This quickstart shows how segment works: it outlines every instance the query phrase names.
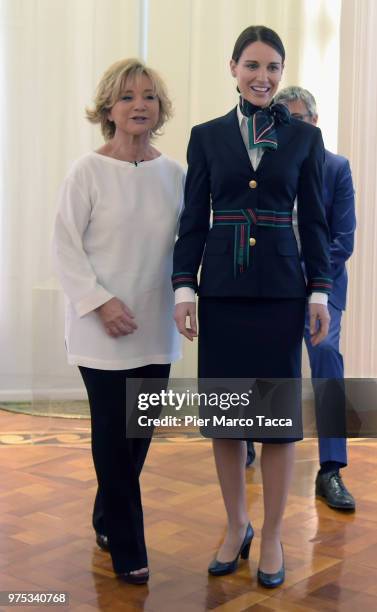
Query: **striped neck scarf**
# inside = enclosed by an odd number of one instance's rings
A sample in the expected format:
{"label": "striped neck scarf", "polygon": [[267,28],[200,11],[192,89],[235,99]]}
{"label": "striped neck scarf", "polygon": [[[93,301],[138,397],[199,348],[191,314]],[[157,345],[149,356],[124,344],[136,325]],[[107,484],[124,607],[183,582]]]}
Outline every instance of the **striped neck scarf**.
{"label": "striped neck scarf", "polygon": [[282,104],[275,104],[271,103],[268,107],[262,108],[254,105],[244,98],[240,97],[239,107],[243,115],[247,117],[249,144],[249,149],[260,147],[268,148],[276,150],[278,145],[276,129],[276,125],[290,122],[290,114],[286,106]]}

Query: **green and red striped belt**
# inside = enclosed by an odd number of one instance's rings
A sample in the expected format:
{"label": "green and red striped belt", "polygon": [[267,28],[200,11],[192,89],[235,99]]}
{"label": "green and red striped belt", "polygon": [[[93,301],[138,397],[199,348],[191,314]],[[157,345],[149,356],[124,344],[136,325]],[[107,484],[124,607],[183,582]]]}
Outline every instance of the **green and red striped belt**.
{"label": "green and red striped belt", "polygon": [[224,210],[219,213],[214,213],[213,218],[213,226],[234,226],[234,273],[235,277],[244,272],[250,265],[250,251],[249,244],[252,225],[276,228],[287,228],[292,227],[292,213],[288,211],[284,212],[259,209],[239,209],[237,210]]}

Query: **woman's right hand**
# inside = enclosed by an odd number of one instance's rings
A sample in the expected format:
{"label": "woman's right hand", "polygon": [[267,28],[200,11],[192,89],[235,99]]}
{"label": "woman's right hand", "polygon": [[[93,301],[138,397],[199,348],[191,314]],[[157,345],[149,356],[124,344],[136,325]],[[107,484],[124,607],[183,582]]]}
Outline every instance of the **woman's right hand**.
{"label": "woman's right hand", "polygon": [[106,331],[106,333],[112,337],[116,338],[120,336],[131,334],[138,328],[134,320],[134,315],[132,312],[120,299],[114,297],[97,308],[96,311],[100,317]]}
{"label": "woman's right hand", "polygon": [[[181,302],[175,306],[175,311],[174,318],[178,331],[184,336],[191,341],[197,336],[196,307],[195,302]],[[190,327],[186,327],[186,318],[189,317],[190,321]]]}

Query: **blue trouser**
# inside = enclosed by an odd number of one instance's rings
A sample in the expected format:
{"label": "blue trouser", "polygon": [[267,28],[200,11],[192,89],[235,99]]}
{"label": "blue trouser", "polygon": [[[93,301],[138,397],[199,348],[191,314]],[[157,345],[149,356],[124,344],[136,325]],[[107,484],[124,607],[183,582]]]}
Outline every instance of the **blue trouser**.
{"label": "blue trouser", "polygon": [[[319,345],[313,347],[310,342],[309,319],[307,312],[304,337],[308,352],[312,378],[329,378],[344,379],[344,373],[343,358],[339,350],[342,311],[338,309],[329,302],[328,307],[331,318],[330,327],[328,335]],[[327,461],[335,461],[342,464],[342,468],[347,465],[347,455],[346,438],[325,438],[319,437],[319,456],[321,465]],[[324,408],[317,400],[315,406],[317,422],[318,422],[320,413]]]}

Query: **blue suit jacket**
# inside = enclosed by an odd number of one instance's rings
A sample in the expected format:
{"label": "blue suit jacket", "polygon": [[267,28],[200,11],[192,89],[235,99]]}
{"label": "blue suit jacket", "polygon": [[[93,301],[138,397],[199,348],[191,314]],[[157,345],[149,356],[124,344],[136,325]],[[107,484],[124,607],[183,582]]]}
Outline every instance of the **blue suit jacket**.
{"label": "blue suit jacket", "polygon": [[331,275],[333,282],[333,287],[329,297],[330,302],[339,309],[344,310],[346,306],[347,280],[347,272],[345,263],[352,253],[354,245],[354,233],[356,226],[354,192],[350,167],[347,159],[339,155],[334,154],[326,150],[325,154],[324,177],[324,202],[327,220],[330,232],[330,245]]}
{"label": "blue suit jacket", "polygon": [[[185,206],[181,219],[179,234],[174,253],[173,285],[175,289],[184,286],[192,287],[203,296],[219,296],[283,298],[304,298],[313,291],[331,292],[331,273],[329,253],[329,234],[323,203],[323,171],[324,149],[320,130],[310,124],[292,119],[290,123],[277,125],[278,150],[266,150],[255,172],[252,166],[240,132],[236,108],[226,115],[193,128],[188,148],[188,170],[185,189]],[[297,245],[290,219],[296,197],[298,204],[298,223],[308,279],[307,284],[302,269]],[[224,219],[210,226],[211,207],[215,218]],[[240,224],[225,221],[234,217],[245,220]],[[199,289],[197,283],[197,274],[201,261],[202,265]],[[248,262],[239,273],[239,259]]]}

